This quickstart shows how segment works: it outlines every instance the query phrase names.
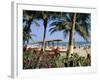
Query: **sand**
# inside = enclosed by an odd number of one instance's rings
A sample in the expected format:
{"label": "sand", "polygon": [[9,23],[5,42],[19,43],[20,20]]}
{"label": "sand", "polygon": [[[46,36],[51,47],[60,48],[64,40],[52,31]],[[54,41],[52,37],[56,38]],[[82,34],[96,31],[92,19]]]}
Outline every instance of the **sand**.
{"label": "sand", "polygon": [[[81,48],[76,48],[74,49],[74,53],[76,53],[80,56],[83,57],[87,57],[87,54],[91,54],[91,49],[89,48],[79,47]],[[59,52],[60,51],[62,56],[65,56],[66,55],[66,51],[69,50],[67,48],[63,46],[64,47],[60,46],[59,48]],[[47,47],[46,50],[52,50],[52,48]],[[52,47],[55,48],[57,47]]]}
{"label": "sand", "polygon": [[[91,48],[79,47],[81,48],[78,47],[74,49],[74,53],[76,53],[80,56],[85,57],[88,55],[86,54],[91,54]],[[61,55],[64,56],[66,55],[66,51],[69,49],[64,46],[58,46],[60,47],[54,46],[46,46],[46,50],[51,51],[54,49],[58,48],[60,52]],[[37,48],[33,46],[30,47],[29,45],[30,48]],[[38,47],[36,47],[40,50],[42,48]]]}

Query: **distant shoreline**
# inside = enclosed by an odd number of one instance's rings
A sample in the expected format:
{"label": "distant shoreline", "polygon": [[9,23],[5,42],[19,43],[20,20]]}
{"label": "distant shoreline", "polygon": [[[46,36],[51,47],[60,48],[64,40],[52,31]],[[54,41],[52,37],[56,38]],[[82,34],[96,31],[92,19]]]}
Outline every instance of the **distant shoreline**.
{"label": "distant shoreline", "polygon": [[[76,42],[74,43],[75,45],[73,46],[77,47],[80,47],[91,46],[91,42]],[[60,41],[58,45],[56,42],[53,44],[52,43],[48,45],[47,43],[46,46],[60,46],[58,47],[63,46],[68,47],[68,42],[65,42],[61,41],[61,43]],[[32,46],[37,46],[38,47],[42,45],[43,44],[40,44],[36,43],[38,44],[32,43],[28,43],[30,44],[26,44]]]}

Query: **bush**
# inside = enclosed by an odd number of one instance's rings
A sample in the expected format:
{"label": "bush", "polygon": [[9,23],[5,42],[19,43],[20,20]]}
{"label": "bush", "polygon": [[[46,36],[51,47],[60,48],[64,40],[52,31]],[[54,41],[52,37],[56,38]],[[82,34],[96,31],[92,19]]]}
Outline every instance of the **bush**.
{"label": "bush", "polygon": [[59,52],[59,50],[58,52],[56,48],[54,51],[54,48],[52,52],[45,52],[45,55],[42,51],[42,54],[40,51],[32,49],[28,49],[28,50],[23,51],[23,69],[29,69],[44,68],[52,68],[67,67],[73,67],[86,66],[90,66],[91,64],[91,58],[89,54],[88,54],[86,58],[84,57],[80,57],[77,53],[73,53],[73,55],[71,55],[71,57],[67,59],[67,58],[62,57]]}
{"label": "bush", "polygon": [[[60,55],[56,49],[56,52],[53,50],[53,54],[47,52],[45,52],[45,54],[42,53],[42,55],[40,54],[40,51],[37,51],[37,50],[27,50],[23,52],[23,69],[35,69],[35,68],[57,68],[57,67],[60,67],[59,61],[61,63],[61,61],[59,59],[60,58]],[[39,58],[39,56],[40,56],[40,60],[38,64],[38,58]],[[41,56],[40,55],[41,55]]]}
{"label": "bush", "polygon": [[67,61],[64,63],[65,67],[73,67],[86,66],[90,66],[91,64],[91,58],[89,53],[86,58],[84,57],[80,57],[77,53],[73,53],[73,55],[71,55],[71,57],[65,60]]}

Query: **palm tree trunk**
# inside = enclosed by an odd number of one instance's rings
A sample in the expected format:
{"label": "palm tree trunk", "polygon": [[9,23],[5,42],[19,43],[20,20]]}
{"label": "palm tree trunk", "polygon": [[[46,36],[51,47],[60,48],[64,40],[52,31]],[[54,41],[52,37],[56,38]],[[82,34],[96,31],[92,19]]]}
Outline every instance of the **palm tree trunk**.
{"label": "palm tree trunk", "polygon": [[45,47],[46,49],[45,45],[46,47],[45,43],[46,33],[47,23],[47,19],[44,19],[44,29],[43,40],[42,47],[40,53],[40,54],[37,59],[37,62],[34,68],[37,68],[39,66],[40,60],[43,54],[44,52],[45,54]]}
{"label": "palm tree trunk", "polygon": [[69,34],[69,46],[67,56],[67,58],[71,57],[71,54],[73,54],[74,42],[74,37],[75,27],[76,17],[76,13],[74,13],[73,18],[72,27]]}
{"label": "palm tree trunk", "polygon": [[42,56],[45,52],[45,39],[46,35],[45,32],[46,34],[46,29],[44,29],[43,41],[41,51],[40,49],[40,54],[38,56],[36,61],[37,61],[35,64],[34,68],[38,68],[39,66],[39,64],[41,60]]}
{"label": "palm tree trunk", "polygon": [[47,23],[47,19],[48,18],[44,19],[44,31],[43,38],[43,42],[42,46],[43,52],[45,52],[46,44],[45,42],[46,34]]}
{"label": "palm tree trunk", "polygon": [[43,42],[42,47],[44,53],[45,51],[45,43],[46,33],[46,29],[44,29],[43,40]]}

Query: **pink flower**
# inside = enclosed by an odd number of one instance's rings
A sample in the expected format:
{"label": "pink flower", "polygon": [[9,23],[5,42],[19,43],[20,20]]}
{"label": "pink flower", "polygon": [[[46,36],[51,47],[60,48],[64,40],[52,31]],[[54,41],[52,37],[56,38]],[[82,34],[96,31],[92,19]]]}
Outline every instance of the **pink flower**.
{"label": "pink flower", "polygon": [[48,68],[51,68],[53,66],[50,64],[49,63]]}

